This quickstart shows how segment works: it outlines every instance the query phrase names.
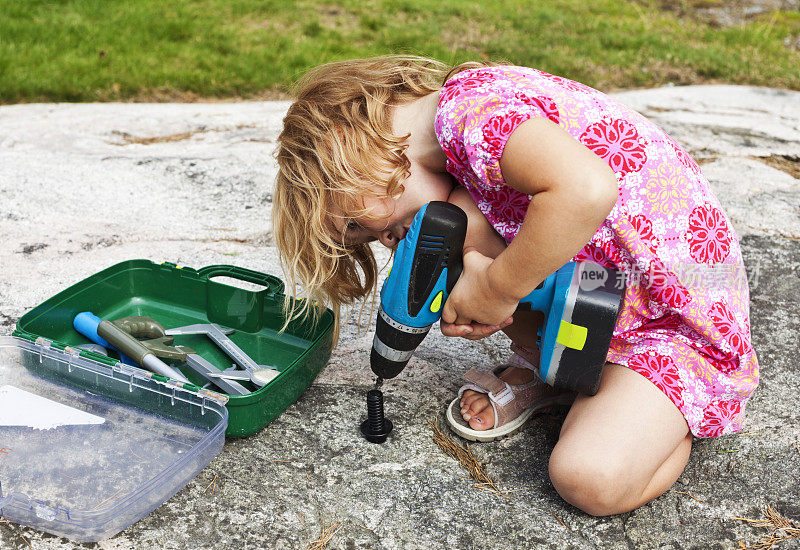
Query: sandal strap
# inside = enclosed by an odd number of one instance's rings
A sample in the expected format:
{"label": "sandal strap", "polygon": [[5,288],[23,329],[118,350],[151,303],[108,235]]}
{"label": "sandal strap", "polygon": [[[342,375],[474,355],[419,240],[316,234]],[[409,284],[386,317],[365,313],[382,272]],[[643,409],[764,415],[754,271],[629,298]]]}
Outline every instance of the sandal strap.
{"label": "sandal strap", "polygon": [[467,380],[480,387],[483,388],[482,392],[487,394],[491,402],[504,406],[511,402],[515,397],[512,389],[510,385],[490,372],[472,369],[464,375]]}
{"label": "sandal strap", "polygon": [[[463,375],[468,382],[460,388],[458,393],[459,399],[466,390],[472,390],[487,395],[494,412],[495,421],[492,428],[501,427],[517,417],[530,407],[537,406],[538,410],[561,402],[568,403],[570,397],[574,397],[574,393],[554,389],[541,381],[538,376],[538,367],[534,367],[522,355],[515,355],[508,363],[496,367],[490,371],[480,371],[472,369]],[[535,371],[537,375],[532,381],[525,384],[513,386],[496,376],[510,366],[528,368]],[[535,353],[536,366],[538,364],[538,350],[534,352],[526,348],[522,348],[524,352]]]}
{"label": "sandal strap", "polygon": [[466,389],[471,389],[487,395],[494,412],[494,428],[500,427],[521,414],[526,406],[517,399],[512,387],[491,372],[480,371],[472,369],[463,376],[470,382],[462,387],[459,392],[461,396]]}

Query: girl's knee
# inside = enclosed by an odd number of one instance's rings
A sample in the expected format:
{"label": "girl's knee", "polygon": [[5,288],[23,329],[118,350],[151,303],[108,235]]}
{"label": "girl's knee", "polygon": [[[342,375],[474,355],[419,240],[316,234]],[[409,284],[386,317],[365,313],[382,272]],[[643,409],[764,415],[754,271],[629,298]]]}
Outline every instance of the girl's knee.
{"label": "girl's knee", "polygon": [[587,513],[596,516],[605,516],[629,511],[627,503],[633,501],[632,494],[636,490],[630,484],[630,470],[621,461],[609,456],[603,456],[586,449],[556,445],[549,459],[549,474],[555,489],[564,500]]}

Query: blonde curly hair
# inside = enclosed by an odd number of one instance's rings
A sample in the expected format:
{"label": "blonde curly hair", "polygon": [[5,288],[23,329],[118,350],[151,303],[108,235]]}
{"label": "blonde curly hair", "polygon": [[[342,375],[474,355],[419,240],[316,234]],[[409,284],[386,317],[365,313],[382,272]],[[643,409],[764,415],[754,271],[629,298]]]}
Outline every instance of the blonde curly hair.
{"label": "blonde curly hair", "polygon": [[[369,243],[346,245],[336,233],[333,219],[339,214],[346,228],[351,214],[365,214],[362,197],[380,192],[385,197],[398,197],[411,165],[405,153],[407,136],[395,136],[392,131],[391,107],[437,92],[451,74],[486,63],[464,64],[452,69],[435,60],[416,56],[383,56],[329,63],[310,70],[297,84],[294,95],[296,99],[287,112],[278,142],[277,157],[279,168],[273,200],[273,231],[290,291],[285,307],[287,321],[312,314],[315,322],[327,306],[334,311],[336,322],[333,342],[337,342],[341,306],[363,298],[375,289],[378,275],[376,262]],[[298,281],[304,288],[305,300],[298,300],[295,291]]]}

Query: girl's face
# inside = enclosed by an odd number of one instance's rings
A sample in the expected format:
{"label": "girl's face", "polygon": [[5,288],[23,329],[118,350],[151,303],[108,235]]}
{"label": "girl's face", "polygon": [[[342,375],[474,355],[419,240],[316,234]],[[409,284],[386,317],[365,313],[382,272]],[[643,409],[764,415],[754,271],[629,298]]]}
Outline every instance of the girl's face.
{"label": "girl's face", "polygon": [[404,190],[397,199],[379,196],[380,189],[376,187],[376,193],[362,197],[365,212],[353,215],[336,215],[334,225],[344,244],[351,245],[377,240],[389,248],[394,248],[406,234],[417,212],[430,201],[446,201],[454,186],[453,178],[447,173],[430,171],[412,162],[409,177],[403,182]]}

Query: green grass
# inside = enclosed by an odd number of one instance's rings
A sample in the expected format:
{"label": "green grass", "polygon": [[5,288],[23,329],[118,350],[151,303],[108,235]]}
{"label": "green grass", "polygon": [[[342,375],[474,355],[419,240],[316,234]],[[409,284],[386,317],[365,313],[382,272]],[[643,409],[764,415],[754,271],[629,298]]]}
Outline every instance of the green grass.
{"label": "green grass", "polygon": [[327,61],[389,53],[414,53],[453,63],[476,59],[501,59],[563,75],[605,90],[659,85],[665,83],[726,82],[800,89],[800,52],[783,44],[788,36],[792,43],[800,36],[800,13],[774,12],[734,27],[718,29],[656,9],[654,0],[631,2],[624,0],[586,0],[477,2],[472,0],[342,0],[338,2],[270,0],[113,0],[0,0],[0,102],[190,99],[197,97],[254,97],[275,95],[289,90],[292,83],[308,68]]}

